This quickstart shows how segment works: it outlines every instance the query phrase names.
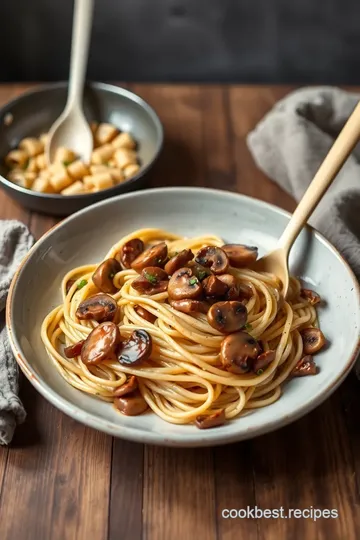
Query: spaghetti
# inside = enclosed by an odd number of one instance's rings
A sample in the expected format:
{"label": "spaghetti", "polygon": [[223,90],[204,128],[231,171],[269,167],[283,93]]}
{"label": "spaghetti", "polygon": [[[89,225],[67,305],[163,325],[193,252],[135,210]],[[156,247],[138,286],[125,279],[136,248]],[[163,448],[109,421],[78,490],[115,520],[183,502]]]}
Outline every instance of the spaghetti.
{"label": "spaghetti", "polygon": [[[122,268],[111,277],[116,292],[110,295],[118,305],[118,325],[122,341],[126,340],[136,330],[144,330],[152,338],[151,356],[142,364],[121,363],[116,358],[106,359],[100,363],[83,363],[80,352],[73,358],[66,358],[64,346],[71,347],[83,342],[100,323],[95,320],[78,318],[77,311],[82,303],[99,292],[91,278],[99,265],[88,265],[75,268],[64,276],[61,287],[63,302],[46,316],[41,329],[41,336],[49,356],[62,377],[73,387],[104,400],[111,402],[122,387],[129,383],[129,377],[135,376],[139,393],[149,408],[164,420],[176,424],[187,424],[206,417],[215,418],[221,410],[221,418],[232,419],[247,410],[266,406],[280,398],[282,385],[302,362],[306,351],[303,332],[317,327],[317,315],[314,305],[303,294],[300,283],[297,279],[291,277],[289,294],[285,302],[281,295],[281,283],[276,276],[264,273],[258,273],[248,268],[229,267],[226,273],[235,277],[237,283],[251,293],[242,302],[247,312],[247,323],[240,332],[248,334],[259,346],[259,352],[274,351],[271,361],[264,369],[239,373],[225,368],[221,360],[221,347],[226,335],[211,325],[205,313],[184,313],[171,306],[168,290],[151,294],[141,294],[131,286],[140,274],[132,268]],[[157,229],[141,229],[123,238],[109,250],[104,260],[116,258],[121,251],[131,240],[140,239],[146,247],[166,242],[169,256],[189,249],[195,254],[205,246],[223,247],[223,242],[218,236],[203,236],[195,238],[185,238]],[[149,321],[141,316],[144,311],[151,316]],[[190,261],[185,267],[192,267]]]}

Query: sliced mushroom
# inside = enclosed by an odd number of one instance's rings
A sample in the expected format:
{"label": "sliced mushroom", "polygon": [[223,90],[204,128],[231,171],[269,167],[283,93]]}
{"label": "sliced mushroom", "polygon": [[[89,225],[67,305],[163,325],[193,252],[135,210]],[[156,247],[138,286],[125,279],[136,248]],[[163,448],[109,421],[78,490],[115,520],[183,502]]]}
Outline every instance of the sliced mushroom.
{"label": "sliced mushroom", "polygon": [[221,248],[213,246],[206,246],[198,251],[196,256],[195,261],[201,265],[207,267],[209,267],[214,274],[222,274],[226,272],[229,266],[229,260],[225,252]]}
{"label": "sliced mushroom", "polygon": [[230,265],[237,268],[247,266],[256,261],[258,254],[258,248],[244,245],[240,244],[227,244],[221,247],[226,254],[230,262]]}
{"label": "sliced mushroom", "polygon": [[164,269],[168,275],[172,275],[175,271],[183,267],[190,261],[194,258],[193,252],[189,249],[185,249],[180,252],[171,258],[165,265]]}
{"label": "sliced mushroom", "polygon": [[122,397],[117,397],[114,401],[114,405],[119,411],[125,415],[130,416],[134,416],[142,414],[148,407],[148,406],[145,400],[139,392],[134,392],[129,395]]}
{"label": "sliced mushroom", "polygon": [[207,302],[203,301],[188,299],[182,299],[180,300],[170,300],[170,305],[176,310],[187,314],[192,313],[202,313],[206,314],[209,308],[209,304]]}
{"label": "sliced mushroom", "polygon": [[198,299],[201,297],[203,290],[202,286],[197,277],[193,275],[192,269],[184,267],[179,269],[171,276],[168,287],[168,292],[169,296],[172,300],[191,299]]}
{"label": "sliced mushroom", "polygon": [[258,375],[261,375],[266,368],[273,362],[276,356],[276,352],[273,350],[268,350],[268,351],[261,353],[254,361],[252,366],[252,370]]}
{"label": "sliced mushroom", "polygon": [[131,265],[134,261],[144,250],[144,244],[142,240],[138,238],[130,240],[124,244],[120,250],[114,257],[121,263],[124,268],[131,268]]}
{"label": "sliced mushroom", "polygon": [[237,288],[238,286],[238,292],[239,296],[242,300],[246,299],[247,300],[252,298],[253,294],[251,287],[243,283],[238,283]]}
{"label": "sliced mushroom", "polygon": [[146,361],[150,357],[152,349],[152,338],[145,330],[141,329],[133,331],[131,335],[127,340],[122,342],[121,346],[118,352],[118,359],[121,364],[129,366],[137,365]]}
{"label": "sliced mushroom", "polygon": [[157,317],[141,306],[140,305],[136,305],[135,307],[134,305],[134,309],[139,316],[147,321],[151,323],[153,323],[156,321]]}
{"label": "sliced mushroom", "polygon": [[167,258],[168,250],[167,246],[164,241],[149,248],[143,252],[132,262],[131,267],[139,273],[145,268],[153,266],[159,267],[163,266]]}
{"label": "sliced mushroom", "polygon": [[128,380],[123,385],[115,390],[114,395],[116,397],[124,396],[133,392],[138,388],[137,377],[133,375],[128,378]]}
{"label": "sliced mushroom", "polygon": [[312,355],[321,350],[324,346],[326,342],[325,338],[322,332],[319,328],[310,327],[305,329],[301,331],[301,334],[303,342],[303,348],[305,355]]}
{"label": "sliced mushroom", "polygon": [[116,351],[121,339],[119,329],[113,322],[104,322],[93,329],[83,344],[81,351],[81,359],[84,364],[98,364],[106,360],[109,361],[116,361]]}
{"label": "sliced mushroom", "polygon": [[218,279],[224,282],[228,286],[228,290],[225,295],[226,300],[237,300],[241,301],[247,299],[251,299],[253,293],[251,287],[245,284],[240,282],[231,274],[224,274],[219,276],[218,275]]}
{"label": "sliced mushroom", "polygon": [[294,377],[298,377],[317,374],[317,368],[316,364],[311,355],[307,355],[300,359],[290,374]]}
{"label": "sliced mushroom", "polygon": [[230,333],[235,332],[244,327],[247,321],[247,309],[241,302],[235,301],[224,301],[216,303],[211,306],[207,314],[207,319],[210,325],[217,330],[223,333]]}
{"label": "sliced mushroom", "polygon": [[166,291],[169,283],[168,276],[166,272],[162,269],[158,267],[147,267],[142,270],[141,275],[132,282],[132,287],[136,290],[141,294],[151,295]]}
{"label": "sliced mushroom", "polygon": [[206,296],[211,297],[223,297],[229,289],[228,285],[224,282],[214,275],[211,275],[204,279],[202,283],[203,288]]}
{"label": "sliced mushroom", "polygon": [[261,351],[260,347],[257,341],[249,334],[246,332],[242,331],[230,335],[224,338],[221,345],[220,354],[220,359],[224,368],[228,371],[237,374],[242,374],[247,372],[251,369],[253,361],[257,358]]}
{"label": "sliced mushroom", "polygon": [[72,280],[69,280],[66,284],[66,294],[68,294],[71,288],[75,282],[77,280],[70,279]]}
{"label": "sliced mushroom", "polygon": [[72,345],[68,346],[64,348],[64,353],[67,358],[74,358],[79,355],[80,355],[81,351],[83,345],[85,340],[82,340]]}
{"label": "sliced mushroom", "polygon": [[224,283],[227,287],[229,289],[233,287],[236,287],[238,283],[235,277],[231,274],[226,273],[218,276],[217,275],[217,279]]}
{"label": "sliced mushroom", "polygon": [[119,262],[115,258],[110,258],[102,262],[97,268],[94,273],[92,277],[93,282],[98,289],[103,292],[112,294],[117,292],[118,288],[114,286],[113,279],[117,272],[121,271],[121,267]]}
{"label": "sliced mushroom", "polygon": [[100,293],[89,297],[80,303],[76,311],[77,318],[81,320],[95,320],[99,322],[110,321],[114,321],[118,313],[118,306],[116,301],[110,296],[106,294]]}
{"label": "sliced mushroom", "polygon": [[202,266],[194,261],[189,261],[191,262],[187,264],[188,267],[192,269],[193,273],[198,279],[201,283],[208,275],[209,277],[212,273],[210,269],[210,268]]}
{"label": "sliced mushroom", "polygon": [[321,302],[321,298],[315,291],[308,289],[303,288],[302,290],[301,288],[301,296],[307,299],[308,301],[311,305],[315,305]]}
{"label": "sliced mushroom", "polygon": [[195,425],[200,429],[206,429],[220,426],[224,424],[226,420],[225,413],[225,409],[221,409],[213,413],[201,415],[197,416],[195,420]]}

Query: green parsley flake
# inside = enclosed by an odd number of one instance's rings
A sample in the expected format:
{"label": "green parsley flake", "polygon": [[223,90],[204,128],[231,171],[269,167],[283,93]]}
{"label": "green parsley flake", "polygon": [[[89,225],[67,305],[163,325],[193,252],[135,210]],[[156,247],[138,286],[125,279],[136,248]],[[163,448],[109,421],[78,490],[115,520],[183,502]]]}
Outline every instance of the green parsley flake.
{"label": "green parsley flake", "polygon": [[63,165],[66,167],[71,164],[71,161],[69,161],[65,160],[64,162],[63,160]]}
{"label": "green parsley flake", "polygon": [[253,330],[253,326],[249,323],[248,322],[245,326],[246,330],[250,330],[249,331]]}
{"label": "green parsley flake", "polygon": [[207,275],[207,272],[203,270],[199,270],[198,273],[198,277],[201,282]]}
{"label": "green parsley flake", "polygon": [[27,169],[29,165],[30,159],[28,159],[24,162],[23,166],[23,170],[26,170]]}
{"label": "green parsley flake", "polygon": [[193,277],[189,280],[189,284],[191,285],[195,285],[198,281],[199,280],[195,277]]}
{"label": "green parsley flake", "polygon": [[78,283],[77,288],[79,290],[83,288],[83,287],[87,285],[88,281],[87,283],[87,280],[83,279]]}
{"label": "green parsley flake", "polygon": [[145,277],[150,283],[155,284],[157,283],[157,279],[156,276],[150,273],[146,272],[144,272],[144,275]]}
{"label": "green parsley flake", "polygon": [[256,373],[258,376],[262,374],[263,374],[264,370],[263,369],[259,369]]}

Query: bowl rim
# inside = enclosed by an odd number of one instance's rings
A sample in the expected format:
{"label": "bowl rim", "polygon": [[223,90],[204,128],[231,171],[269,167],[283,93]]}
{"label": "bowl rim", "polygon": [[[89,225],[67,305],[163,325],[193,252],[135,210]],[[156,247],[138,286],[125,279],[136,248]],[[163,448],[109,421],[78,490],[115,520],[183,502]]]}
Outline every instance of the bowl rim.
{"label": "bowl rim", "polygon": [[[13,318],[13,305],[16,286],[23,269],[36,249],[45,241],[48,236],[53,234],[58,227],[63,226],[85,213],[90,212],[94,208],[98,208],[122,199],[143,197],[150,193],[162,193],[173,192],[174,196],[178,193],[203,194],[204,190],[220,197],[234,197],[245,202],[254,202],[261,207],[266,208],[289,219],[291,213],[267,202],[238,193],[208,188],[188,187],[168,187],[164,188],[155,188],[122,194],[115,197],[109,198],[81,210],[63,220],[47,231],[34,245],[23,259],[12,280],[6,305],[6,322],[10,344],[18,364],[25,375],[38,392],[52,404],[67,415],[86,425],[116,437],[137,442],[176,447],[196,447],[215,446],[252,438],[274,431],[295,421],[314,409],[329,397],[334,392],[349,373],[353,366],[360,351],[360,336],[358,337],[346,362],[335,380],[327,384],[313,400],[280,418],[273,418],[265,425],[251,427],[244,433],[237,432],[227,433],[216,436],[211,430],[189,435],[183,437],[181,432],[165,436],[158,432],[146,431],[129,426],[119,426],[108,420],[96,417],[63,398],[44,381],[40,380],[29,362],[21,351],[21,347],[16,336],[15,326]],[[313,227],[307,224],[305,228],[318,240],[327,247],[346,269],[353,283],[354,292],[360,307],[360,285],[349,264],[334,246],[319,232]]]}
{"label": "bowl rim", "polygon": [[[135,93],[120,86],[107,83],[92,81],[87,81],[84,87],[98,90],[102,90],[125,97],[141,106],[148,114],[154,123],[157,133],[157,147],[154,155],[151,160],[145,167],[141,168],[137,174],[121,183],[105,189],[100,192],[65,196],[60,194],[41,193],[18,185],[12,182],[0,174],[0,183],[5,184],[8,188],[36,199],[50,200],[70,200],[79,201],[88,199],[103,193],[108,197],[112,192],[117,193],[119,186],[129,186],[145,175],[153,166],[157,160],[163,147],[164,141],[164,129],[161,121],[154,108],[150,105],[141,97]],[[65,81],[50,83],[31,88],[13,99],[0,108],[0,118],[4,118],[6,114],[11,113],[12,107],[22,100],[26,100],[31,95],[61,88],[67,88],[69,82]]]}

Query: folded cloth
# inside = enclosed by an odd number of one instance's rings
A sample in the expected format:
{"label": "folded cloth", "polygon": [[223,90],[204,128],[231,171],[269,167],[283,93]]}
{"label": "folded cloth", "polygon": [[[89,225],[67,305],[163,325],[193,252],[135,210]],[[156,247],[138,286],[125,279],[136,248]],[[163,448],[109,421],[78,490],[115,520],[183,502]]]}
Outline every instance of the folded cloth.
{"label": "folded cloth", "polygon": [[2,220],[0,223],[0,444],[7,444],[11,441],[16,425],[24,421],[26,414],[22,404],[18,396],[19,385],[18,378],[19,375],[17,363],[12,353],[5,324],[5,306],[8,292],[11,280],[21,261],[34,242],[33,238],[25,225],[15,220]]}
{"label": "folded cloth", "polygon": [[[299,202],[340,131],[360,99],[360,95],[349,93],[333,87],[311,87],[293,92],[277,103],[273,108],[248,136],[247,141],[248,146],[258,167]],[[348,261],[356,275],[360,280],[360,145],[357,145],[308,222],[323,233],[337,248]],[[360,378],[360,361],[356,367],[357,374]]]}

